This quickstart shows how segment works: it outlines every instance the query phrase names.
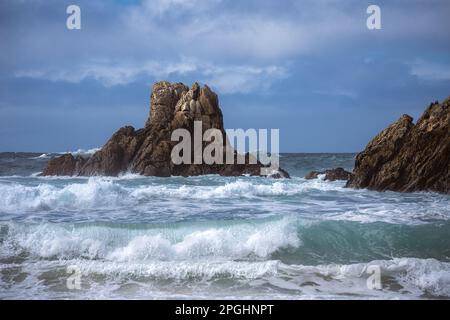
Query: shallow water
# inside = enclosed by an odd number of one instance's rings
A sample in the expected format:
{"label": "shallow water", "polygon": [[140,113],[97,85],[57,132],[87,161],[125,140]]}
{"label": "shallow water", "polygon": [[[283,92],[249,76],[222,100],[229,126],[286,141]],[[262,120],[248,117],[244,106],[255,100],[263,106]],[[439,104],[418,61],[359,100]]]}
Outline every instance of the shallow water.
{"label": "shallow water", "polygon": [[[430,193],[407,194],[346,189],[343,182],[328,182],[318,179],[309,181],[302,178],[308,171],[340,166],[351,170],[354,154],[283,154],[280,163],[293,177],[287,181],[258,177],[221,177],[217,176],[156,178],[128,174],[117,178],[58,177],[37,177],[51,154],[0,153],[0,298],[204,298],[367,299],[450,298],[450,196]],[[81,276],[81,289],[68,289],[67,279],[75,269]],[[375,267],[379,271],[382,289],[376,290],[367,285]]]}

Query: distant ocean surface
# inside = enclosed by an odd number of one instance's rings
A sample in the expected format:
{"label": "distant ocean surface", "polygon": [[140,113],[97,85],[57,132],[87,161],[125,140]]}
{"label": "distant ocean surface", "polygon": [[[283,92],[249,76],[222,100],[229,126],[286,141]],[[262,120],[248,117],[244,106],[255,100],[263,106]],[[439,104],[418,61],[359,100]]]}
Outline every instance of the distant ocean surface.
{"label": "distant ocean surface", "polygon": [[[339,167],[352,169],[355,154],[281,154],[281,166],[291,174],[292,179],[281,180],[259,177],[224,177],[216,176],[156,178],[127,174],[117,178],[97,177],[37,177],[52,154],[30,153],[0,153],[0,299],[7,299],[123,299],[203,299],[371,299],[450,298],[450,196],[431,193],[417,193],[407,194],[346,189],[343,182],[327,182],[320,179],[306,180],[302,178],[308,171]],[[372,289],[367,284],[372,265],[380,268],[382,290]],[[80,289],[68,288],[67,279],[75,269],[80,276]]]}

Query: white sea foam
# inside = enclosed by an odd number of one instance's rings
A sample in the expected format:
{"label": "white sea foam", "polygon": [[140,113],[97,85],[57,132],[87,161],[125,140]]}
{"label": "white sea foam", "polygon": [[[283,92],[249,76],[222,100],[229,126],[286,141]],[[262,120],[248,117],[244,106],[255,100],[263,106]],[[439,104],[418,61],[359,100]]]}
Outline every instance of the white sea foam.
{"label": "white sea foam", "polygon": [[12,177],[2,177],[0,184],[0,213],[15,214],[31,213],[70,212],[84,214],[107,212],[115,214],[128,212],[127,207],[143,214],[165,213],[164,208],[172,206],[172,212],[187,215],[196,213],[185,208],[194,205],[199,209],[211,210],[212,202],[216,204],[214,208],[218,208],[228,202],[227,208],[246,208],[245,204],[252,204],[252,208],[273,214],[286,213],[300,213],[305,216],[324,219],[353,221],[369,223],[378,221],[413,224],[439,220],[448,220],[450,216],[449,198],[444,195],[381,193],[372,192],[365,190],[352,190],[344,188],[342,182],[329,182],[318,179],[308,180],[298,178],[287,180],[276,180],[260,178],[240,178],[228,179],[214,176],[185,178],[175,177],[162,181],[161,178],[149,177],[129,173],[118,177],[75,177],[31,177],[33,183],[26,183],[28,178]]}
{"label": "white sea foam", "polygon": [[184,260],[201,259],[220,259],[224,258],[243,259],[250,257],[266,258],[279,249],[291,247],[298,247],[301,243],[298,237],[296,226],[287,219],[255,224],[235,224],[215,226],[186,226],[182,228],[124,229],[111,228],[98,226],[86,226],[75,228],[63,227],[59,225],[52,224],[30,225],[9,224],[8,236],[2,245],[3,254],[14,256],[19,252],[24,251],[37,257],[66,259],[70,258],[103,259],[110,261]]}
{"label": "white sea foam", "polygon": [[[347,293],[386,298],[390,295],[394,298],[419,297],[426,295],[438,297],[450,297],[450,263],[431,259],[405,258],[397,258],[390,260],[376,260],[369,263],[361,263],[346,265],[331,264],[331,265],[308,266],[282,265],[283,272],[289,274],[290,280],[289,282],[300,283],[306,279],[314,279],[313,281],[319,285],[334,293],[343,294]],[[367,285],[367,280],[373,273],[368,271],[368,266],[375,266],[380,269],[381,283],[382,290],[370,289]]]}
{"label": "white sea foam", "polygon": [[186,185],[174,188],[166,186],[162,187],[158,186],[147,186],[138,188],[132,192],[132,195],[140,198],[147,197],[152,197],[156,194],[162,194],[170,197],[196,199],[202,200],[214,198],[218,199],[241,198],[247,198],[271,196],[289,196],[303,193],[303,192],[315,190],[339,190],[342,188],[335,184],[320,183],[315,181],[310,183],[306,182],[295,183],[291,181],[262,183],[254,181],[236,180],[238,181],[231,182],[218,186],[190,186]]}
{"label": "white sea foam", "polygon": [[[79,263],[82,272],[87,274],[91,273],[128,275],[170,280],[175,279],[185,280],[194,278],[195,279],[209,280],[218,277],[241,278],[249,280],[259,278],[265,276],[273,276],[277,274],[278,270],[279,261],[271,260],[269,261],[256,262],[240,261],[178,261],[174,262],[158,261],[152,261],[145,264],[139,263],[122,263],[91,261]],[[72,261],[76,263],[81,261]]]}
{"label": "white sea foam", "polygon": [[[124,173],[118,177],[54,177],[20,176],[0,177],[0,279],[0,298],[169,298],[327,298],[394,298],[450,297],[450,270],[445,240],[450,216],[450,200],[448,196],[429,193],[404,194],[391,192],[382,193],[344,188],[344,182],[302,179],[278,180],[255,177],[224,177],[216,176],[156,178]],[[71,265],[80,267],[84,290],[68,290],[65,285],[67,277],[66,268]],[[368,265],[378,265],[381,269],[383,290],[370,290],[366,285]],[[351,264],[325,264],[337,261],[366,261],[380,257],[387,259],[392,256],[409,256],[432,257],[442,260],[406,258]],[[41,161],[36,161],[34,171],[40,170]],[[414,241],[421,238],[419,245]]]}
{"label": "white sea foam", "polygon": [[92,207],[111,206],[118,206],[121,201],[118,197],[127,193],[127,191],[119,185],[115,184],[111,181],[99,179],[90,179],[85,183],[72,183],[60,188],[54,185],[47,183],[40,184],[36,186],[25,186],[19,183],[5,184],[0,184],[0,211],[5,212],[53,210],[56,209],[81,210]]}
{"label": "white sea foam", "polygon": [[29,158],[32,159],[46,159],[50,157],[52,155],[50,154],[44,153],[40,155],[35,157]]}
{"label": "white sea foam", "polygon": [[30,158],[31,159],[46,159],[50,158],[54,155],[56,154],[59,155],[70,153],[73,155],[89,156],[100,150],[102,148],[92,148],[90,149],[78,149],[74,151],[59,152],[51,153],[44,153],[38,156]]}
{"label": "white sea foam", "polygon": [[[135,229],[90,225],[74,227],[51,224],[34,225],[14,223],[3,224],[0,259],[11,258],[26,254],[26,262],[0,264],[0,269],[19,268],[27,277],[24,283],[15,283],[4,293],[0,287],[0,297],[24,297],[29,291],[23,289],[32,285],[41,298],[52,293],[56,297],[75,294],[62,287],[53,293],[46,288],[46,281],[36,280],[49,278],[49,283],[62,283],[53,277],[65,279],[67,266],[74,265],[80,269],[84,283],[89,283],[91,290],[75,293],[81,295],[72,297],[95,297],[111,298],[116,297],[149,297],[148,285],[152,288],[151,295],[163,298],[174,297],[184,292],[189,296],[198,291],[212,298],[234,297],[261,298],[326,298],[330,299],[352,298],[388,298],[392,299],[434,297],[450,297],[450,263],[433,259],[399,258],[388,260],[376,260],[369,263],[309,265],[289,265],[273,259],[275,252],[289,248],[303,250],[296,221],[287,218],[283,219],[241,223],[227,222],[186,224]],[[369,266],[377,266],[380,270],[382,290],[372,290],[367,285],[367,279],[372,274],[367,271]],[[226,279],[233,282],[225,287],[233,286],[233,292],[214,287],[214,279]],[[142,287],[143,291],[117,291],[117,288],[127,288],[127,284]],[[168,280],[171,284],[166,288]],[[189,293],[186,288],[194,292]]]}
{"label": "white sea foam", "polygon": [[[27,186],[17,183],[0,184],[0,211],[9,212],[20,210],[43,210],[64,209],[73,210],[91,208],[98,208],[104,206],[112,208],[158,198],[177,199],[196,199],[200,200],[211,199],[248,198],[270,196],[285,196],[298,194],[316,188],[328,188],[328,186],[301,183],[297,184],[290,182],[278,182],[263,184],[253,181],[252,182],[240,180],[219,186],[206,186],[170,184],[165,185],[154,183],[149,185],[127,186],[117,183],[121,180],[146,179],[140,175],[127,174],[116,178],[108,178],[92,177],[83,182],[73,182],[60,187],[49,182],[40,184],[36,186]],[[60,177],[55,180],[71,180],[68,178]],[[42,181],[49,181],[45,177]]]}
{"label": "white sea foam", "polygon": [[[287,265],[276,260],[254,261],[235,261],[229,260],[217,261],[207,260],[185,261],[152,261],[139,262],[133,261],[85,260],[77,258],[66,260],[41,260],[14,266],[20,267],[23,274],[28,275],[23,284],[15,283],[6,291],[0,290],[0,297],[24,297],[31,292],[28,288],[42,298],[70,297],[75,298],[164,298],[202,296],[215,299],[227,298],[288,299],[398,299],[450,297],[450,263],[430,259],[402,258],[390,260],[378,260],[367,263],[360,263],[345,265],[334,264],[313,266],[297,265]],[[62,285],[58,290],[48,290],[45,279],[50,283],[65,283],[67,266],[76,266],[82,274],[82,284],[88,284],[90,289],[80,290],[69,290]],[[376,266],[380,268],[382,290],[368,288],[367,281],[371,274],[367,272],[369,266]],[[224,287],[214,280],[228,279]],[[11,267],[11,265],[0,265],[0,269]],[[131,286],[141,290],[126,290]],[[47,272],[54,269],[53,273]]]}
{"label": "white sea foam", "polygon": [[62,152],[58,152],[59,154],[63,154],[70,153],[74,155],[91,155],[100,150],[102,148],[93,148],[89,149],[78,149],[74,151]]}

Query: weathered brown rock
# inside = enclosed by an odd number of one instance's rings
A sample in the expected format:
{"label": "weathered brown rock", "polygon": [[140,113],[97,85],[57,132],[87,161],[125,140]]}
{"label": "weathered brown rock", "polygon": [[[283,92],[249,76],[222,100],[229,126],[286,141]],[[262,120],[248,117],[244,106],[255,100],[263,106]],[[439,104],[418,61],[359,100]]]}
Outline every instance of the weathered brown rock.
{"label": "weathered brown rock", "polygon": [[347,183],[347,187],[364,188],[381,191],[389,190],[405,192],[422,191],[432,191],[450,194],[450,99],[448,99],[440,104],[438,102],[432,103],[414,125],[410,116],[404,115],[396,122],[392,124],[375,137],[367,146],[364,151],[357,155],[352,177]]}
{"label": "weathered brown rock", "polygon": [[51,159],[46,167],[42,173],[42,175],[47,176],[51,175],[62,176],[70,176],[75,175],[79,172],[86,162],[86,160],[80,156],[75,157],[71,154],[66,154],[59,157]]}
{"label": "weathered brown rock", "polygon": [[309,180],[318,178],[319,175],[325,175],[324,180],[332,181],[341,180],[349,180],[352,174],[344,169],[339,167],[340,168],[331,169],[323,171],[312,171],[305,176],[306,177],[304,178]]}
{"label": "weathered brown rock", "polygon": [[[201,87],[196,83],[190,89],[182,83],[172,84],[166,81],[155,83],[152,89],[151,98],[150,115],[143,129],[137,130],[130,126],[119,129],[100,150],[87,160],[80,157],[75,158],[69,154],[51,160],[41,175],[76,175],[91,176],[95,175],[116,176],[121,173],[130,172],[150,176],[187,176],[209,174],[220,174],[226,176],[249,175],[260,175],[262,163],[251,164],[248,160],[243,164],[216,164],[211,165],[203,164],[187,164],[175,165],[171,160],[171,150],[178,142],[171,141],[171,135],[174,130],[183,128],[188,130],[193,137],[194,129],[194,121],[202,121],[202,131],[213,128],[220,130],[224,138],[223,151],[227,150],[226,145],[226,136],[223,124],[223,116],[219,107],[217,95],[207,86]],[[274,177],[290,177],[283,169],[273,174]],[[237,159],[239,155],[235,153],[233,158]],[[204,141],[203,148],[208,144]],[[194,151],[192,147],[192,160]]]}
{"label": "weathered brown rock", "polygon": [[144,138],[144,130],[136,131],[132,126],[127,126],[119,129],[102,148],[91,157],[87,161],[83,167],[79,171],[74,174],[79,175],[83,175],[87,176],[96,175],[115,176],[122,172],[127,171],[130,162],[134,157],[141,145]]}

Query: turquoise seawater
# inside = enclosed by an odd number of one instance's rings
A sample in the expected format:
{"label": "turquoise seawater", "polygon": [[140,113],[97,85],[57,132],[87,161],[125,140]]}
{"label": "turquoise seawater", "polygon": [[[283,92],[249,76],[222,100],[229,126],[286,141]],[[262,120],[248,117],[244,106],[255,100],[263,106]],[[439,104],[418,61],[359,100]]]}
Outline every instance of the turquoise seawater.
{"label": "turquoise seawater", "polygon": [[[450,298],[450,196],[433,193],[402,193],[347,189],[344,182],[327,182],[320,179],[306,180],[302,178],[308,171],[339,167],[352,169],[355,154],[281,154],[281,165],[293,178],[279,180],[261,177],[223,177],[217,176],[156,178],[126,174],[118,178],[96,177],[37,177],[51,155],[26,153],[0,153],[0,298],[57,298],[98,299],[140,298],[147,299],[163,298],[348,299],[373,299]],[[80,280],[76,288],[70,285],[74,275]],[[381,286],[370,286],[374,278]]]}

